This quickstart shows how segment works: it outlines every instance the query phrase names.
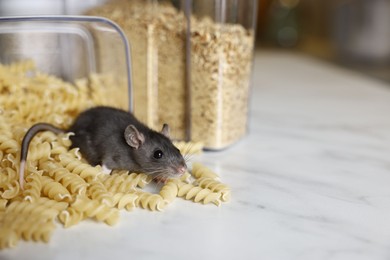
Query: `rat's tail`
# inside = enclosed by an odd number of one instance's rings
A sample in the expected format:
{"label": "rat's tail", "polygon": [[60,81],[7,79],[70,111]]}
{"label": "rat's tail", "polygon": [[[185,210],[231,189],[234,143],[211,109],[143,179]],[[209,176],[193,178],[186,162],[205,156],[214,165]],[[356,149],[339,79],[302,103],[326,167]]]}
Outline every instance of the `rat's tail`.
{"label": "rat's tail", "polygon": [[50,124],[46,123],[37,123],[30,128],[25,135],[22,141],[20,161],[19,177],[19,181],[21,189],[23,189],[24,185],[24,173],[27,156],[29,145],[33,137],[39,132],[46,131],[50,131],[55,133],[56,134],[63,133],[66,131],[64,130],[56,127]]}

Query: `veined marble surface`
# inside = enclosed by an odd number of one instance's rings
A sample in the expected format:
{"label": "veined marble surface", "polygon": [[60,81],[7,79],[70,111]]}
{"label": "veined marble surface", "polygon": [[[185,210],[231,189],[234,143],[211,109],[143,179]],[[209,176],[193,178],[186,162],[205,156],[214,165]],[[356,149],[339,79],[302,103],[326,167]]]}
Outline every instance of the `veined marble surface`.
{"label": "veined marble surface", "polygon": [[57,228],[49,244],[21,242],[17,248],[0,252],[0,260],[17,259],[196,259],[286,259],[331,260],[390,259],[390,86],[355,73],[295,54],[271,52],[256,52],[250,116],[250,134],[238,143],[223,152],[207,153],[195,160],[203,162],[220,174],[223,182],[232,187],[232,201],[219,207],[212,205],[200,205],[178,199],[162,213],[142,210],[122,214],[121,222],[114,227],[88,222],[69,229]]}

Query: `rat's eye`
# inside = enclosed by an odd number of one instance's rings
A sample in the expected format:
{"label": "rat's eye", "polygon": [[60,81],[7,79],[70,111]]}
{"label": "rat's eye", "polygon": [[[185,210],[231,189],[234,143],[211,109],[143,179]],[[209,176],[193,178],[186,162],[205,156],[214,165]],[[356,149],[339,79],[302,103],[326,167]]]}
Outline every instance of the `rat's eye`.
{"label": "rat's eye", "polygon": [[158,159],[162,158],[163,154],[164,153],[160,150],[156,150],[153,155],[154,158],[157,159]]}

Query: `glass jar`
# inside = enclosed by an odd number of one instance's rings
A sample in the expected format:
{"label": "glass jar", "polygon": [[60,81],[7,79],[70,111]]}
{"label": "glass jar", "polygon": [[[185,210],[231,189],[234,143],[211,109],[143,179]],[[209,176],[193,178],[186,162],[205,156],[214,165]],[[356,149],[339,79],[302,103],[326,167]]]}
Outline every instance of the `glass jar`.
{"label": "glass jar", "polygon": [[152,128],[160,129],[163,123],[168,123],[171,127],[174,138],[203,142],[208,149],[222,149],[234,143],[247,133],[248,103],[253,56],[257,10],[257,0],[112,0],[86,11],[86,15],[105,16],[117,23],[125,32],[130,42],[133,66],[134,108],[135,115]]}
{"label": "glass jar", "polygon": [[37,71],[46,73],[51,76],[55,76],[67,82],[75,83],[77,80],[84,79],[90,82],[85,84],[94,84],[96,93],[88,93],[91,97],[95,96],[103,104],[130,110],[132,109],[130,54],[128,43],[124,34],[120,28],[109,20],[101,17],[75,16],[28,16],[26,17],[0,17],[0,64],[9,64],[29,60],[33,61]]}
{"label": "glass jar", "polygon": [[195,0],[191,8],[190,35],[191,52],[189,69],[191,76],[189,91],[190,95],[190,135],[192,140],[204,142],[207,148],[214,149],[224,148],[234,143],[246,134],[248,121],[248,103],[253,56],[255,33],[254,27],[256,23],[257,1],[253,0]]}

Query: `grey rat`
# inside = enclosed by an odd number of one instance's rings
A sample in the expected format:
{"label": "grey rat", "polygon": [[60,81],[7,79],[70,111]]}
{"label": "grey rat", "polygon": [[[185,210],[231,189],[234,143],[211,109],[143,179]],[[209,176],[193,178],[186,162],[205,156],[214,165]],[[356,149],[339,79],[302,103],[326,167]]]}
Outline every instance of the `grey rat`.
{"label": "grey rat", "polygon": [[164,123],[161,133],[152,130],[136,119],[134,115],[126,111],[110,107],[99,106],[87,110],[81,113],[70,128],[66,130],[58,128],[50,124],[44,123],[39,123],[32,126],[25,135],[22,142],[20,172],[20,184],[23,189],[25,163],[27,158],[28,147],[31,140],[38,132],[45,131],[51,131],[55,133],[73,132],[75,134],[69,137],[72,142],[71,148],[78,147],[84,158],[93,166],[100,164],[105,168],[112,169],[120,169],[127,170],[131,172],[142,172],[155,175],[169,177],[169,176],[176,177],[181,175],[186,171],[187,167],[184,159],[180,152],[172,143],[169,137],[169,127]]}

